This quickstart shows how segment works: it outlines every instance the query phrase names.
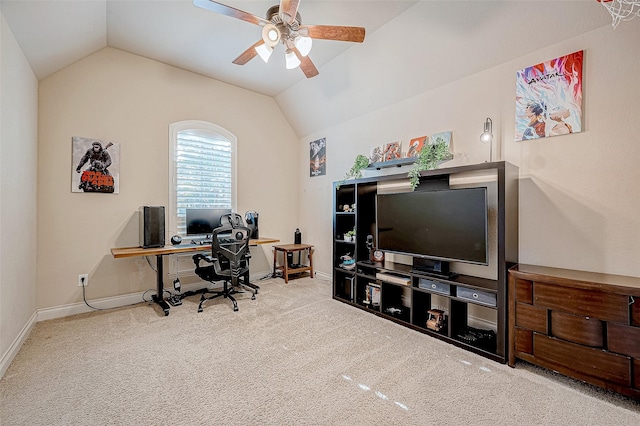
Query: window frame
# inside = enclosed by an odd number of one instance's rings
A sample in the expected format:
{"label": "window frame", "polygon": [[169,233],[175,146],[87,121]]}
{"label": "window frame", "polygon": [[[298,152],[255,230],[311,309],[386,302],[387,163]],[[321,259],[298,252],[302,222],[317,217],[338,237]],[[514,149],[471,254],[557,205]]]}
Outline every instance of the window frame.
{"label": "window frame", "polygon": [[168,220],[168,229],[171,236],[177,234],[177,178],[177,169],[176,152],[178,136],[179,133],[187,130],[202,134],[202,136],[209,137],[214,135],[222,137],[228,140],[231,145],[231,205],[232,211],[236,211],[237,201],[237,138],[233,133],[218,125],[206,121],[196,120],[186,120],[169,124],[169,193]]}

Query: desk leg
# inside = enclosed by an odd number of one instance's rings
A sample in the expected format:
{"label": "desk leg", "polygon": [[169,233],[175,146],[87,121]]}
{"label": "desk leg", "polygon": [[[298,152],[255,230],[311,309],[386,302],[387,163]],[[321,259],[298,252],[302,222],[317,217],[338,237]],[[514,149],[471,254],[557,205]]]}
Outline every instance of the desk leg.
{"label": "desk leg", "polygon": [[313,262],[312,257],[314,250],[313,248],[310,248],[308,254],[309,263],[310,269],[310,277],[313,278],[314,278],[313,266]]}
{"label": "desk leg", "polygon": [[274,248],[273,250],[274,254],[273,267],[273,271],[272,278],[276,278],[276,271],[277,253],[279,251]]}
{"label": "desk leg", "polygon": [[159,305],[163,310],[165,316],[168,316],[170,308],[168,304],[164,299],[163,280],[163,255],[156,255],[157,271],[157,294],[153,296],[153,301]]}
{"label": "desk leg", "polygon": [[284,277],[285,283],[288,283],[288,255],[287,257],[288,251],[284,249],[283,253],[284,273]]}

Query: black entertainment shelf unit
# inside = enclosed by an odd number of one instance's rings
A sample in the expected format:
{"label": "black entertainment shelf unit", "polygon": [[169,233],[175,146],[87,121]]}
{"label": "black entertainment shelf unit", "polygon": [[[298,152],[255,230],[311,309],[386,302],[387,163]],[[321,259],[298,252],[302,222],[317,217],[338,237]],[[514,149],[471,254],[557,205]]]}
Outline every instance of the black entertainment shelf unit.
{"label": "black entertainment shelf unit", "polygon": [[[501,363],[506,363],[508,359],[507,307],[508,269],[518,262],[518,168],[510,163],[502,161],[424,171],[416,191],[438,190],[453,187],[487,187],[489,198],[489,232],[491,240],[488,266],[450,264],[455,272],[447,276],[432,275],[415,268],[424,259],[414,258],[407,262],[407,256],[387,255],[384,262],[371,262],[366,240],[368,235],[376,235],[376,197],[378,192],[388,193],[404,187],[397,192],[409,190],[407,173],[371,177],[334,183],[333,250],[333,298],[363,310],[460,347]],[[434,312],[444,313],[446,320],[435,327],[432,321],[428,328],[427,321]],[[356,260],[355,266],[344,265],[342,257],[348,254]],[[345,241],[344,235],[355,228],[356,233],[355,241]],[[390,261],[399,258],[403,263]],[[351,208],[344,212],[345,204]]]}

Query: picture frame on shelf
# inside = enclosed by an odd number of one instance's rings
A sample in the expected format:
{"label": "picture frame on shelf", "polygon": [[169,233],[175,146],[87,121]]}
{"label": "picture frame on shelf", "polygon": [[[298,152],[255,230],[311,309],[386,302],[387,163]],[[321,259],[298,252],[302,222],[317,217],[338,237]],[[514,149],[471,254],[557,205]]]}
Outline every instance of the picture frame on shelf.
{"label": "picture frame on shelf", "polygon": [[408,149],[407,154],[407,158],[417,157],[429,138],[429,136],[419,136],[421,137],[414,138],[410,140]]}
{"label": "picture frame on shelf", "polygon": [[396,141],[385,144],[383,154],[383,161],[389,161],[396,160],[401,158],[401,141]]}
{"label": "picture frame on shelf", "polygon": [[371,148],[369,158],[369,164],[373,164],[384,161],[383,160],[383,155],[384,147],[382,146],[375,146]]}
{"label": "picture frame on shelf", "polygon": [[439,143],[444,143],[450,149],[451,142],[452,138],[452,131],[445,131],[443,132],[435,133],[430,136],[429,139],[429,145],[433,145]]}

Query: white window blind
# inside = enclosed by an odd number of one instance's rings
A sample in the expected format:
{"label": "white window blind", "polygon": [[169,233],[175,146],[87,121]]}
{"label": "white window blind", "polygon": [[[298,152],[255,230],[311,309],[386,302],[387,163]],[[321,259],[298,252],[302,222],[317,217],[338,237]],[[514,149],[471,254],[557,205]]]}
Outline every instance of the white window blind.
{"label": "white window blind", "polygon": [[173,129],[173,160],[174,168],[172,178],[173,195],[170,216],[174,221],[173,228],[178,235],[186,235],[186,222],[185,217],[187,208],[226,208],[233,209],[235,202],[235,137],[222,129],[210,123],[194,122],[183,122]]}

